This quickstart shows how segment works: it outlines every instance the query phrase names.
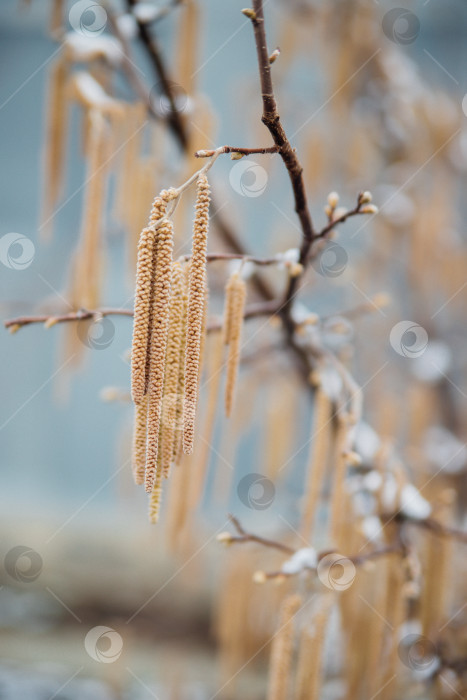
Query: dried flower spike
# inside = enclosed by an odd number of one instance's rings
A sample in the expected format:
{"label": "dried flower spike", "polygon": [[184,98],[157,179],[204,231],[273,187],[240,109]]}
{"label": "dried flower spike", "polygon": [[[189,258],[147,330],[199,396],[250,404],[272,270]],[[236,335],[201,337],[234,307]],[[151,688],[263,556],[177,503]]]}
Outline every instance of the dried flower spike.
{"label": "dried flower spike", "polygon": [[192,253],[190,263],[188,304],[186,338],[184,415],[183,424],[183,449],[186,454],[190,454],[193,450],[195,417],[198,395],[198,387],[200,371],[200,363],[201,343],[207,279],[206,263],[209,211],[210,196],[208,180],[203,173],[198,179],[198,184],[196,206],[196,213],[194,223]]}
{"label": "dried flower spike", "polygon": [[[133,338],[131,358],[131,384],[133,401],[137,404],[141,402],[146,392],[147,378],[147,358],[150,338],[151,322],[151,309],[152,305],[156,254],[156,231],[151,225],[143,229],[139,240],[134,311]],[[150,218],[152,225],[165,214],[169,194],[164,190],[154,201]]]}
{"label": "dried flower spike", "polygon": [[287,700],[291,697],[290,692],[292,659],[293,653],[293,649],[294,627],[293,620],[302,603],[300,596],[296,595],[291,595],[286,598],[282,605],[280,615],[279,628],[274,638],[271,653],[269,685],[268,694],[267,696],[268,700]]}
{"label": "dried flower spike", "polygon": [[147,396],[140,403],[135,406],[134,428],[133,439],[132,470],[135,483],[138,485],[144,484],[144,479],[146,455],[147,416]]}
{"label": "dried flower spike", "polygon": [[159,432],[161,420],[168,328],[172,265],[173,241],[173,225],[171,221],[167,220],[156,229],[156,240],[157,254],[155,271],[154,294],[154,300],[152,308],[152,323],[149,354],[148,409],[148,426],[145,486],[147,493],[152,491],[156,477],[156,471],[159,443]]}
{"label": "dried flower spike", "polygon": [[246,285],[239,273],[235,273],[231,277],[226,287],[226,292],[225,339],[229,346],[229,350],[227,362],[227,373],[225,395],[225,411],[227,416],[231,416],[237,375],[240,358],[241,336],[246,296]]}
{"label": "dried flower spike", "polygon": [[178,388],[180,367],[183,324],[185,283],[184,272],[180,263],[174,263],[172,269],[172,288],[170,306],[170,312],[166,362],[164,388],[163,410],[161,432],[161,448],[162,452],[161,459],[163,473],[166,478],[173,458],[175,437],[178,425],[176,421],[177,403],[179,401]]}

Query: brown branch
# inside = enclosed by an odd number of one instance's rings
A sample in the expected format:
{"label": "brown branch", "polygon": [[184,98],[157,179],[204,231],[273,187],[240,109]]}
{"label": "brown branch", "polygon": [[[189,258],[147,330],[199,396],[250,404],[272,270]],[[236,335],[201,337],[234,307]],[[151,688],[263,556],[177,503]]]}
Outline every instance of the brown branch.
{"label": "brown branch", "polygon": [[[184,153],[188,155],[189,139],[185,123],[181,117],[176,104],[171,81],[160,52],[159,47],[147,27],[139,22],[138,30],[141,43],[153,66],[161,87],[169,102],[171,111],[176,117],[169,120],[169,125],[173,134]],[[236,254],[243,255],[247,252],[243,244],[219,210],[211,196],[212,207],[215,211],[211,218],[220,236],[228,247]],[[274,291],[266,280],[258,274],[254,274],[251,279],[253,285],[260,296],[266,300],[273,300],[275,296]],[[131,10],[138,0],[127,0],[127,7]],[[153,114],[153,108],[150,113]]]}
{"label": "brown branch", "polygon": [[[261,87],[263,106],[262,120],[269,131],[288,172],[292,187],[295,205],[295,210],[299,219],[302,231],[302,242],[299,261],[305,269],[308,260],[311,246],[316,236],[308,206],[303,174],[303,169],[295,151],[288,140],[280,119],[274,94],[264,21],[263,6],[262,0],[253,0],[253,11],[244,12],[252,21],[255,39]],[[294,325],[290,317],[290,309],[293,298],[297,289],[300,276],[291,277],[286,291],[282,313],[288,334],[293,335]]]}
{"label": "brown branch", "polygon": [[[246,156],[256,154],[273,154],[278,152],[278,148],[277,146],[253,148],[224,146],[222,152],[226,154],[239,154]],[[195,157],[200,158],[211,157],[215,154],[218,149],[214,150],[208,150],[203,149],[194,153]]]}
{"label": "brown branch", "polygon": [[[260,266],[266,266],[276,264],[282,264],[284,261],[277,257],[273,258],[259,258],[243,254],[216,253],[207,255],[207,262],[237,260],[241,260],[245,262],[250,262]],[[187,261],[191,259],[191,255],[185,255],[180,259]]]}
{"label": "brown branch", "polygon": [[462,543],[467,544],[467,532],[446,526],[434,519],[428,518],[422,520],[414,519],[400,513],[396,516],[396,520],[405,522],[427,530],[440,537],[446,537],[454,539]]}
{"label": "brown branch", "polygon": [[293,554],[297,550],[284,544],[270,539],[261,537],[247,532],[243,527],[235,516],[230,514],[227,516],[239,534],[239,536],[230,536],[230,542],[253,542],[269,548],[277,549],[288,554]]}
{"label": "brown branch", "polygon": [[32,324],[39,323],[45,323],[49,322],[52,325],[59,323],[75,321],[80,321],[99,318],[112,315],[133,316],[133,310],[114,308],[116,309],[107,308],[97,310],[92,310],[82,309],[64,314],[58,315],[51,314],[35,316],[23,316],[4,321],[5,328],[13,328],[17,330],[21,327]]}
{"label": "brown branch", "polygon": [[[61,323],[68,322],[77,322],[92,319],[98,319],[106,316],[117,315],[129,317],[133,317],[133,310],[116,308],[102,308],[104,309],[92,310],[82,309],[64,314],[56,315],[52,314],[32,316],[23,316],[4,321],[4,326],[14,332],[27,325],[42,323],[46,323],[51,326]],[[274,301],[261,302],[247,306],[245,310],[244,317],[245,320],[261,316],[277,314],[279,307],[279,301],[273,300]],[[222,328],[222,321],[215,321],[208,324],[208,330],[213,331]]]}
{"label": "brown branch", "polygon": [[[159,79],[162,89],[170,104],[170,111],[166,118],[169,126],[176,136],[182,150],[187,151],[188,147],[188,136],[176,104],[176,97],[174,93],[172,83],[169,78],[165,69],[154,33],[151,33],[146,24],[136,19],[138,28],[139,37],[145,48],[148,56]],[[131,13],[138,0],[127,0],[127,5]]]}

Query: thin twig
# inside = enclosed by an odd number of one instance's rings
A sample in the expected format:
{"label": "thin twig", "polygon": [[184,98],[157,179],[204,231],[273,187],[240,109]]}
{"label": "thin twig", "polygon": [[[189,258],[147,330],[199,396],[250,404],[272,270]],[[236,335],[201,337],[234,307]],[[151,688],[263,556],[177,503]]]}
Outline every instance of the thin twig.
{"label": "thin twig", "polygon": [[254,542],[269,548],[277,549],[288,554],[292,554],[297,550],[284,544],[270,539],[261,537],[247,532],[236,517],[231,514],[227,516],[239,534],[239,537],[232,537],[232,542]]}
{"label": "thin twig", "polygon": [[[291,145],[283,128],[274,95],[265,28],[262,0],[253,0],[253,13],[249,16],[252,22],[256,46],[263,105],[262,121],[268,129],[288,172],[292,187],[295,204],[295,210],[300,221],[302,233],[302,242],[299,261],[305,270],[307,264],[310,250],[316,235],[308,206],[302,167],[295,150]],[[297,288],[300,276],[290,277],[284,300],[282,314],[288,334],[292,335],[294,331],[294,325],[290,316],[291,304]]]}
{"label": "thin twig", "polygon": [[[22,316],[4,321],[5,328],[15,331],[25,326],[33,324],[44,323],[50,326],[66,322],[78,322],[93,319],[99,319],[103,317],[113,315],[131,317],[133,316],[133,310],[117,308],[102,308],[104,309],[92,310],[82,309],[64,314],[57,315],[53,314],[45,314],[33,316]],[[273,315],[278,312],[280,301],[274,300],[249,305],[245,308],[244,319],[247,320],[255,317]],[[219,330],[222,326],[222,321],[218,320],[208,323],[208,331]]]}
{"label": "thin twig", "polygon": [[[273,154],[278,152],[278,146],[252,148],[238,147],[226,146],[222,146],[222,152],[226,154],[239,154],[245,156],[256,154]],[[203,149],[195,152],[195,157],[200,158],[210,157],[214,154],[215,150],[207,150]]]}

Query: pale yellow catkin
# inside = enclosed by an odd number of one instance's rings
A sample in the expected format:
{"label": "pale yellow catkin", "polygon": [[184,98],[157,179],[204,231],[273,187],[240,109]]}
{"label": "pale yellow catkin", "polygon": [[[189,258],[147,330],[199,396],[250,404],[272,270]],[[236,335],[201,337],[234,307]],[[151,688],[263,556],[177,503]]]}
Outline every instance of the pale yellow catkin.
{"label": "pale yellow catkin", "polygon": [[282,603],[280,615],[279,628],[273,640],[269,670],[269,678],[267,700],[290,700],[291,694],[290,690],[293,653],[294,635],[294,617],[301,606],[302,602],[300,595],[289,595]]}
{"label": "pale yellow catkin", "polygon": [[323,608],[318,611],[312,625],[304,627],[300,636],[300,643],[297,667],[297,676],[296,700],[319,700],[320,696],[320,690],[322,683],[322,660],[324,648],[325,635],[330,609],[330,605],[325,603]]}
{"label": "pale yellow catkin", "polygon": [[326,468],[330,444],[330,440],[332,408],[332,402],[324,391],[319,386],[316,390],[311,445],[304,499],[304,509],[301,527],[301,533],[307,540],[311,542],[312,529]]}
{"label": "pale yellow catkin", "polygon": [[174,263],[172,269],[172,291],[171,295],[169,325],[164,386],[163,412],[161,434],[161,463],[164,476],[167,477],[173,457],[175,437],[177,426],[176,422],[177,402],[179,398],[177,393],[178,387],[180,364],[180,351],[182,342],[184,295],[184,273],[180,263]]}
{"label": "pale yellow catkin", "polygon": [[201,344],[207,279],[206,261],[209,218],[210,191],[207,177],[203,173],[198,179],[196,206],[196,213],[194,222],[192,252],[190,263],[188,304],[186,338],[185,373],[185,388],[183,422],[183,449],[186,454],[191,454],[193,450],[196,409],[197,408],[200,365]]}
{"label": "pale yellow catkin", "polygon": [[134,480],[137,485],[144,484],[144,479],[146,455],[147,419],[147,396],[142,401],[135,406],[133,441],[132,466]]}
{"label": "pale yellow catkin", "polygon": [[52,227],[51,220],[53,209],[58,200],[63,183],[63,168],[66,148],[67,104],[66,97],[67,89],[66,85],[69,71],[69,63],[63,56],[58,59],[51,71],[48,103],[47,130],[45,160],[45,179],[46,189],[44,198],[43,229],[46,235],[50,234]]}
{"label": "pale yellow catkin", "polygon": [[184,281],[183,294],[182,329],[182,339],[180,349],[179,372],[178,376],[175,426],[177,426],[174,443],[173,458],[177,465],[180,461],[183,453],[182,437],[183,437],[183,418],[185,385],[185,359],[186,337],[188,302],[189,278],[189,265],[183,265],[183,277]]}
{"label": "pale yellow catkin", "polygon": [[208,339],[208,352],[207,365],[210,370],[206,379],[207,397],[200,444],[195,453],[195,460],[192,466],[191,477],[189,482],[190,498],[189,496],[190,507],[194,509],[198,503],[204,488],[205,476],[209,462],[213,434],[217,412],[219,390],[223,360],[223,339],[221,333],[213,332]]}
{"label": "pale yellow catkin", "polygon": [[106,130],[106,121],[103,115],[97,109],[92,109],[87,116],[90,124],[90,146],[88,160],[86,186],[82,218],[82,230],[77,272],[80,298],[81,305],[89,309],[96,309],[99,305],[101,273],[101,230],[105,205],[106,187],[106,175],[103,171],[105,164]]}
{"label": "pale yellow catkin", "polygon": [[157,253],[154,282],[154,299],[152,307],[152,323],[149,355],[148,408],[148,426],[145,486],[147,492],[152,492],[156,475],[163,392],[169,315],[173,246],[173,226],[171,220],[167,220],[156,229]]}
{"label": "pale yellow catkin", "polygon": [[334,458],[335,463],[331,491],[331,501],[329,507],[329,534],[330,542],[337,547],[342,547],[341,536],[345,513],[345,501],[346,495],[345,482],[347,470],[347,460],[345,452],[346,445],[348,441],[349,426],[343,420],[339,419],[336,435]]}
{"label": "pale yellow catkin", "polygon": [[157,236],[153,224],[165,214],[169,194],[164,190],[154,201],[151,216],[150,225],[141,232],[138,248],[138,253],[134,310],[133,335],[131,358],[131,389],[133,401],[137,404],[141,402],[146,392],[147,378],[147,361],[151,329],[152,306],[154,289],[155,264],[157,257],[156,244]]}
{"label": "pale yellow catkin", "polygon": [[227,284],[226,291],[226,305],[228,312],[228,326],[227,324],[228,335],[226,339],[229,347],[228,354],[226,372],[225,401],[225,411],[227,418],[231,415],[240,359],[241,338],[246,297],[246,285],[239,273],[234,273]]}
{"label": "pale yellow catkin", "polygon": [[157,474],[153,488],[151,493],[149,505],[149,519],[151,524],[155,524],[158,522],[160,506],[162,494],[162,471],[160,468],[157,473]]}

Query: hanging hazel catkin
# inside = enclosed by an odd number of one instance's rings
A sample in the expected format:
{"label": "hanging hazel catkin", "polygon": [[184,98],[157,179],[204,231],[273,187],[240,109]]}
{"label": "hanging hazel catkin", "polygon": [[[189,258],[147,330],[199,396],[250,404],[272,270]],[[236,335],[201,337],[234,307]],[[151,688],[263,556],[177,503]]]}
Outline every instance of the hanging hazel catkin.
{"label": "hanging hazel catkin", "polygon": [[152,307],[152,317],[149,356],[148,393],[148,425],[145,486],[147,492],[151,492],[155,482],[159,442],[159,432],[161,419],[166,353],[170,301],[173,243],[173,223],[169,220],[165,220],[156,230],[156,246],[157,250],[154,280],[154,299]]}
{"label": "hanging hazel catkin", "polygon": [[270,700],[287,700],[291,697],[290,693],[291,673],[293,651],[294,631],[294,617],[302,605],[302,601],[300,595],[290,595],[282,603],[280,614],[279,628],[273,640],[271,655],[269,685],[267,698]]}
{"label": "hanging hazel catkin", "polygon": [[169,191],[163,191],[154,201],[151,214],[149,226],[143,229],[141,233],[138,248],[138,253],[134,312],[133,335],[131,358],[131,383],[132,397],[135,404],[139,404],[146,392],[147,378],[147,361],[150,338],[155,265],[156,257],[156,233],[154,225],[165,213],[169,196]]}
{"label": "hanging hazel catkin", "polygon": [[147,396],[142,401],[135,406],[133,445],[132,464],[134,481],[138,485],[144,484],[144,478],[146,455],[147,416]]}
{"label": "hanging hazel catkin", "polygon": [[246,296],[246,284],[238,272],[232,275],[226,286],[226,291],[224,321],[224,336],[225,342],[229,347],[227,363],[227,373],[225,395],[225,411],[227,416],[231,415],[232,407],[240,357],[241,336]]}
{"label": "hanging hazel catkin", "polygon": [[210,193],[207,177],[202,173],[198,179],[196,206],[196,212],[193,231],[192,253],[190,263],[188,305],[186,337],[185,374],[185,389],[183,423],[183,449],[186,454],[191,454],[193,450],[195,416],[198,396],[201,344],[206,292],[206,281],[207,275],[206,264]]}
{"label": "hanging hazel catkin", "polygon": [[177,404],[179,400],[178,391],[180,368],[184,309],[184,289],[185,285],[184,272],[180,263],[175,262],[172,268],[172,288],[170,306],[169,327],[164,386],[164,402],[161,433],[161,447],[162,453],[161,457],[162,469],[164,476],[168,476],[170,465],[173,458],[175,437],[178,426],[176,421],[177,415]]}

